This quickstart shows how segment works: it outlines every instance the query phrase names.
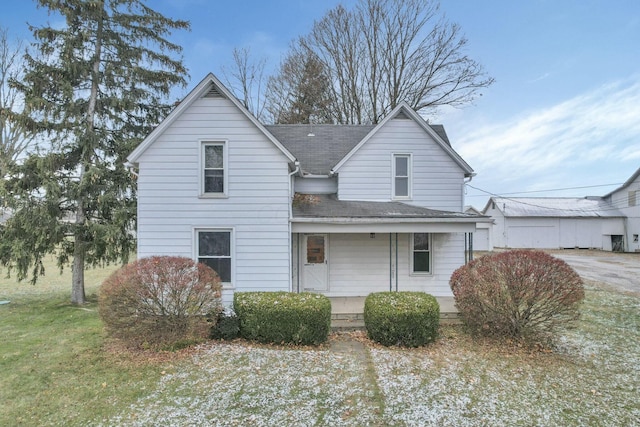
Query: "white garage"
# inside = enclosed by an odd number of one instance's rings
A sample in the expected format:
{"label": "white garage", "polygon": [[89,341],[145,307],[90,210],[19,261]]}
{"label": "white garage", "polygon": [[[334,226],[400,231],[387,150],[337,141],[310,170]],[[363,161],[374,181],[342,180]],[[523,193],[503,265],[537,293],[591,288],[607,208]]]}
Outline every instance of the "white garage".
{"label": "white garage", "polygon": [[[476,225],[476,230],[473,234],[473,251],[489,251],[493,250],[492,235],[492,230],[493,222],[478,222]],[[465,206],[464,211],[466,213],[478,215],[483,215],[481,212],[472,206]]]}
{"label": "white garage", "polygon": [[614,243],[624,232],[625,216],[605,200],[599,197],[579,198],[508,198],[492,197],[484,208],[483,214],[493,217],[492,238],[493,246],[507,248],[559,249],[564,248],[591,248],[611,251]]}

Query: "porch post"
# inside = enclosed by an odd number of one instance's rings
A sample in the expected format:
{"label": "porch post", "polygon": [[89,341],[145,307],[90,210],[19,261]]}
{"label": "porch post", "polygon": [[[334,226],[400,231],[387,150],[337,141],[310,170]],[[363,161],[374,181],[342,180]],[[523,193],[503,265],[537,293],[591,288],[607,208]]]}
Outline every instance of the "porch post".
{"label": "porch post", "polygon": [[393,233],[389,232],[389,275],[390,273],[389,280],[389,289],[390,293],[392,291],[393,281],[393,272],[392,251],[392,234]]}
{"label": "porch post", "polygon": [[467,246],[468,233],[465,232],[464,235],[464,253],[465,263],[466,265],[469,261],[468,256],[468,244]]}
{"label": "porch post", "polygon": [[396,293],[398,290],[398,234],[396,231],[395,236],[395,283]]}

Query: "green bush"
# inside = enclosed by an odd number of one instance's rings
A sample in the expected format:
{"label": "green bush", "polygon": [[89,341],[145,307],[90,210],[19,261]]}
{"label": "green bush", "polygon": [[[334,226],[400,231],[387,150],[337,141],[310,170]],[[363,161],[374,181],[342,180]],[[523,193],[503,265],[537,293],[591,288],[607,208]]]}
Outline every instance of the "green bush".
{"label": "green bush", "polygon": [[516,250],[483,256],[456,270],[449,281],[462,320],[472,334],[477,334],[537,340],[543,335],[548,335],[559,326],[577,318],[579,314],[578,307],[584,296],[583,282],[577,273],[563,261],[541,251]]}
{"label": "green bush", "polygon": [[238,316],[231,310],[226,310],[219,313],[215,322],[211,329],[211,333],[210,338],[214,339],[229,340],[233,340],[239,336],[240,325]]}
{"label": "green bush", "polygon": [[108,277],[100,286],[98,309],[108,334],[123,341],[128,345],[134,347],[146,347],[171,348],[184,345],[183,343],[201,341],[208,338],[211,326],[210,319],[215,319],[221,310],[221,284],[218,275],[208,266],[183,257],[156,256],[139,260],[125,266]]}
{"label": "green bush", "polygon": [[416,347],[424,345],[436,339],[440,315],[440,309],[437,300],[431,295],[421,292],[380,292],[371,294],[365,299],[364,314],[365,325],[369,338],[386,346],[395,345],[410,347]]}
{"label": "green bush", "polygon": [[326,341],[330,329],[331,315],[331,302],[326,296],[312,293],[272,292],[235,292],[234,297],[234,309],[240,321],[240,335],[244,338],[261,342],[303,344],[301,345],[318,344]]}

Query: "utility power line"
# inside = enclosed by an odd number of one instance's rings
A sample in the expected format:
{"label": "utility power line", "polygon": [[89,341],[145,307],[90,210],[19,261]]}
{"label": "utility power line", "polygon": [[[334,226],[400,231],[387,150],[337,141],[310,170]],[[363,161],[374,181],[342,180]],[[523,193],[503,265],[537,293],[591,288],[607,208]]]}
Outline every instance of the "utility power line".
{"label": "utility power line", "polygon": [[[526,191],[503,193],[500,195],[494,194],[490,192],[477,188],[469,184],[466,185],[469,187],[497,197],[500,197],[508,195],[528,194],[535,193],[549,192],[579,189],[594,188],[601,187],[616,186],[620,186],[624,183],[613,183],[611,184],[605,184],[585,186],[571,187],[551,189]],[[469,195],[466,197],[487,197],[484,195]]]}

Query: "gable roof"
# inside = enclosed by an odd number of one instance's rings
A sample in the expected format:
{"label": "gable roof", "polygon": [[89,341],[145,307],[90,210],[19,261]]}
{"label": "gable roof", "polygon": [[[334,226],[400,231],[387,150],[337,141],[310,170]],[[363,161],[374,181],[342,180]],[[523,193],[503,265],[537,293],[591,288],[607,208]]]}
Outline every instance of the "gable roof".
{"label": "gable roof", "polygon": [[174,121],[198,99],[212,92],[216,96],[221,96],[231,101],[273,144],[292,162],[296,160],[294,156],[250,113],[228,89],[210,72],[151,133],[131,152],[127,158],[128,163],[135,163],[139,158]]}
{"label": "gable roof", "polygon": [[623,185],[610,192],[603,196],[603,198],[606,198],[610,196],[614,193],[619,191],[622,190],[630,185],[639,177],[640,177],[640,167]]}
{"label": "gable roof", "polygon": [[473,206],[464,206],[463,211],[463,212],[468,213],[480,215],[482,215],[481,211],[480,211]]}
{"label": "gable roof", "polygon": [[482,211],[485,215],[492,203],[495,203],[495,208],[501,212],[505,217],[564,217],[568,218],[611,217],[625,217],[622,213],[605,200],[599,197],[585,198],[513,198],[491,197]]}
{"label": "gable roof", "polygon": [[[405,116],[417,123],[427,134],[431,136],[434,141],[464,170],[466,176],[474,176],[473,170],[451,146],[448,142],[448,137],[445,141],[436,130],[429,125],[426,121],[405,102],[402,102],[377,125],[333,168],[331,172],[336,172],[364,145],[390,120],[399,115]],[[443,126],[439,130],[446,136]]]}

